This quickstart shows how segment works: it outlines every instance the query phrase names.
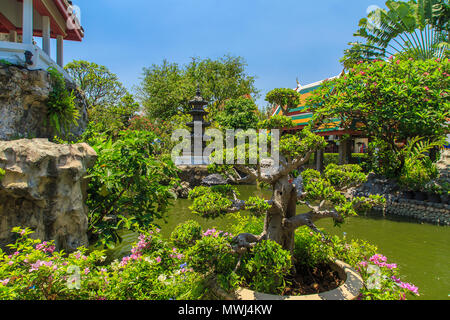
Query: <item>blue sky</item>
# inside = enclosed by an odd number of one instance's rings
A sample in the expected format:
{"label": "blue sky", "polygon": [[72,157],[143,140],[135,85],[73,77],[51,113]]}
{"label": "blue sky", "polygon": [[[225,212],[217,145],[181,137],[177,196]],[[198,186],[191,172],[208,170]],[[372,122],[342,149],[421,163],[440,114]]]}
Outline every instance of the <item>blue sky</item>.
{"label": "blue sky", "polygon": [[258,105],[265,106],[264,95],[273,88],[296,87],[296,77],[303,85],[337,75],[343,70],[339,61],[348,42],[354,40],[353,34],[357,28],[359,19],[366,15],[367,9],[371,6],[384,7],[384,0],[215,0],[74,0],[74,4],[81,8],[81,21],[85,31],[85,39],[81,42],[65,42],[65,62],[82,59],[104,65],[117,74],[126,87],[132,91],[134,85],[138,85],[142,76],[142,69],[153,64],[160,64],[164,59],[181,64],[187,63],[191,57],[217,58],[227,54],[242,57],[247,61],[247,73],[257,77],[256,84],[262,95],[257,101]]}

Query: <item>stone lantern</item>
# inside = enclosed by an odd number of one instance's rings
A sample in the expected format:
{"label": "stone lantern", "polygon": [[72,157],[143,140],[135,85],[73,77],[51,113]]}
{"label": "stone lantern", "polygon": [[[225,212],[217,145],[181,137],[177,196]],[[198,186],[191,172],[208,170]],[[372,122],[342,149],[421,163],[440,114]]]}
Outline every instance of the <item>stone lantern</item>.
{"label": "stone lantern", "polygon": [[209,113],[203,109],[208,103],[201,95],[200,89],[198,86],[197,90],[196,95],[188,104],[193,108],[188,113],[193,116],[193,121],[186,124],[187,126],[191,128],[191,164],[198,164],[196,165],[208,164],[208,159],[203,159],[203,152],[206,147],[205,134],[205,129],[211,125],[211,123],[205,121],[204,117]]}

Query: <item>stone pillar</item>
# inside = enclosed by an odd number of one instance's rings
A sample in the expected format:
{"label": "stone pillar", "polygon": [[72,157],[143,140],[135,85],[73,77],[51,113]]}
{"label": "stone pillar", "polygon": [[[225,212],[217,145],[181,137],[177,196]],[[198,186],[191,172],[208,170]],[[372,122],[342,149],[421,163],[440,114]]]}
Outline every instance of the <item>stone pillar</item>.
{"label": "stone pillar", "polygon": [[316,166],[316,170],[320,172],[323,172],[324,170],[324,150],[322,149],[320,150],[318,150],[315,154]]}
{"label": "stone pillar", "polygon": [[64,43],[63,36],[59,35],[57,37],[57,64],[62,67],[64,67],[64,59],[63,61],[64,54],[63,41]]}
{"label": "stone pillar", "polygon": [[33,38],[33,0],[23,0],[23,24],[22,26],[23,28],[22,43],[27,44],[32,44]]}
{"label": "stone pillar", "polygon": [[49,56],[51,55],[51,51],[50,42],[51,33],[50,18],[47,16],[43,16],[42,19],[43,30],[42,39],[42,48],[45,53]]}
{"label": "stone pillar", "polygon": [[17,31],[13,30],[12,29],[9,33],[9,41],[12,42],[16,43],[17,41]]}

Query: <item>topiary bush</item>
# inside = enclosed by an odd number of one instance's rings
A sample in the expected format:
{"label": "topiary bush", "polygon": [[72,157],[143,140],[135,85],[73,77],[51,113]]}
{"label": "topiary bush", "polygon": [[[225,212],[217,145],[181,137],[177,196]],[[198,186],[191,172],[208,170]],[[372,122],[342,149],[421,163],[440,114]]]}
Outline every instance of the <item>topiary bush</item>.
{"label": "topiary bush", "polygon": [[202,239],[202,227],[198,222],[191,220],[188,221],[178,225],[170,235],[170,239],[174,245],[182,249],[185,249],[189,247],[194,245],[196,241]]}
{"label": "topiary bush", "polygon": [[280,245],[273,241],[269,240],[264,240],[255,245],[243,259],[242,265],[239,272],[243,274],[244,283],[251,289],[259,292],[279,294],[287,284],[285,279],[291,271],[292,265],[292,259],[290,253],[282,248]]}

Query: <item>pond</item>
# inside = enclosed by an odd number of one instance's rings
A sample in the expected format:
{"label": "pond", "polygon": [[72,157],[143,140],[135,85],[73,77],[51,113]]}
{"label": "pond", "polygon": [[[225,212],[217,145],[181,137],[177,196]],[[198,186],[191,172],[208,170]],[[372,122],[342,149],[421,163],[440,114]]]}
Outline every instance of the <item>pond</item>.
{"label": "pond", "polygon": [[[379,252],[388,257],[389,262],[398,264],[403,280],[418,286],[421,296],[413,299],[424,300],[445,300],[450,299],[450,227],[422,224],[406,221],[388,219],[377,215],[369,214],[370,215],[349,218],[347,223],[339,228],[334,227],[332,220],[326,220],[318,221],[317,226],[325,229],[328,233],[342,237],[345,231],[347,238],[360,239],[365,240],[379,247]],[[227,226],[233,223],[232,219],[226,216],[212,220],[203,218],[191,213],[189,207],[192,201],[181,199],[176,201],[165,219],[155,221],[161,228],[161,232],[164,237],[168,237],[174,228],[179,224],[188,220],[194,220],[200,223],[205,230],[212,227],[227,231]],[[137,241],[137,235],[131,233],[123,235],[124,240],[122,244],[110,252],[111,258],[120,258],[130,253],[132,243]],[[251,196],[257,195],[270,198],[270,191],[260,191],[254,186],[239,186],[240,198],[245,199]],[[298,212],[305,211],[305,207],[299,207]]]}

